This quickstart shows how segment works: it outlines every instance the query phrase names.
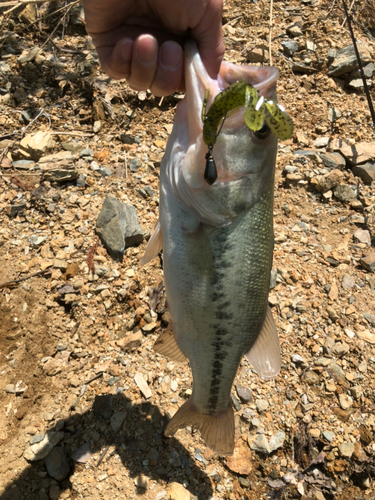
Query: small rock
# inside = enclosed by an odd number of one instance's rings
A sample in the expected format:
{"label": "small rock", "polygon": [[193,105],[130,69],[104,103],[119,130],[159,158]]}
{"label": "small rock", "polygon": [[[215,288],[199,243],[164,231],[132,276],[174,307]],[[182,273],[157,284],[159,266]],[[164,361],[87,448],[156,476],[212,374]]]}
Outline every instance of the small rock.
{"label": "small rock", "polygon": [[323,176],[320,176],[317,178],[318,182],[316,185],[316,189],[321,192],[326,192],[334,188],[340,184],[340,182],[342,182],[344,175],[342,171],[337,169],[335,169]]}
{"label": "small rock", "polygon": [[360,440],[363,445],[367,447],[369,445],[373,442],[374,438],[374,436],[372,432],[370,431],[369,427],[365,425],[361,425],[359,428],[360,434]]}
{"label": "small rock", "polygon": [[320,379],[319,375],[315,372],[311,370],[305,371],[302,377],[302,381],[309,385],[314,385],[319,383]]}
{"label": "small rock", "polygon": [[317,439],[319,438],[321,433],[320,429],[316,428],[313,428],[309,430],[309,432],[312,438]]}
{"label": "small rock", "polygon": [[371,246],[371,236],[369,231],[367,230],[357,229],[359,230],[356,230],[353,236],[354,241],[357,242],[362,243],[368,246]]}
{"label": "small rock", "polygon": [[24,138],[21,141],[19,148],[19,153],[26,159],[38,161],[42,156],[45,152],[53,148],[55,144],[52,138],[52,134],[49,132],[39,131],[34,134],[26,134]]}
{"label": "small rock", "polygon": [[111,195],[107,195],[96,223],[96,231],[108,252],[115,260],[121,261],[123,257],[124,252],[127,247],[139,245],[143,240],[143,233],[139,225],[137,215],[134,207],[129,204],[123,204]]}
{"label": "small rock", "polygon": [[328,442],[332,442],[335,436],[334,432],[330,431],[325,431],[323,432],[323,436]]}
{"label": "small rock", "polygon": [[259,399],[261,400],[259,400],[256,401],[256,406],[259,413],[260,413],[267,410],[269,406],[269,405],[268,401]]}
{"label": "small rock", "polygon": [[353,277],[346,273],[345,274],[342,279],[341,285],[344,290],[348,290],[354,287],[355,285],[355,281]]}
{"label": "small rock", "polygon": [[191,500],[191,496],[189,491],[181,484],[176,482],[173,482],[169,485],[168,490],[168,500]]}
{"label": "small rock", "polygon": [[271,453],[270,452],[270,448],[267,439],[264,434],[257,434],[255,440],[249,442],[250,447],[252,450],[267,454]]}
{"label": "small rock", "polygon": [[336,343],[331,352],[336,355],[341,357],[348,353],[350,349],[349,345],[344,342],[338,342],[340,343]]}
{"label": "small rock", "polygon": [[338,199],[343,202],[349,202],[357,198],[358,193],[358,189],[355,187],[344,184],[340,185],[338,185],[334,190],[334,196]]}
{"label": "small rock", "polygon": [[344,158],[338,153],[324,152],[326,153],[320,153],[319,155],[325,167],[329,168],[330,169],[342,169],[345,167],[346,163]]}
{"label": "small rock", "polygon": [[331,306],[327,306],[326,310],[331,320],[335,322],[339,319],[339,316],[337,312]]}
{"label": "small rock", "polygon": [[352,443],[341,443],[339,447],[340,454],[344,457],[348,458],[352,458],[351,457],[354,451],[354,444]]}
{"label": "small rock", "polygon": [[273,435],[270,439],[269,444],[270,452],[272,452],[282,447],[284,443],[286,437],[285,432],[281,431],[280,431]]}
{"label": "small rock", "polygon": [[298,43],[293,40],[291,40],[287,41],[281,42],[281,46],[282,46],[284,54],[287,56],[291,57],[297,50],[298,52]]}
{"label": "small rock", "polygon": [[113,174],[112,170],[108,167],[102,167],[98,169],[98,172],[104,177],[108,177],[112,175]]}
{"label": "small rock", "polygon": [[375,316],[369,313],[364,313],[363,316],[368,323],[372,326],[375,327]]}
{"label": "small rock", "polygon": [[353,400],[351,397],[344,393],[340,393],[342,394],[339,394],[339,399],[340,407],[344,410],[348,410],[353,404]]}
{"label": "small rock", "polygon": [[138,331],[125,337],[124,338],[117,341],[116,342],[117,345],[124,351],[132,350],[140,346],[143,338],[143,334],[139,329]]}
{"label": "small rock", "polygon": [[303,35],[303,33],[300,27],[296,25],[293,24],[293,25],[288,26],[286,31],[289,36],[293,38],[296,37]]}
{"label": "small rock", "polygon": [[295,354],[293,354],[291,359],[293,363],[297,364],[304,363],[304,359],[301,355]]}
{"label": "small rock", "polygon": [[240,399],[245,402],[249,402],[253,401],[253,398],[251,389],[245,387],[240,384],[237,384],[236,387],[237,393]]}
{"label": "small rock", "polygon": [[114,413],[110,419],[110,424],[112,429],[114,433],[118,433],[120,430],[124,421],[126,416],[126,412],[116,412],[118,413]]}
{"label": "small rock", "polygon": [[[327,116],[328,120],[332,123],[333,123],[339,118],[342,116],[342,112],[337,108],[330,108],[328,111]],[[339,155],[341,158],[342,160],[342,157],[343,156]],[[345,162],[344,160],[344,164],[345,166]],[[338,153],[334,154],[337,155],[337,154]],[[336,156],[335,157],[336,159]]]}
{"label": "small rock", "polygon": [[66,478],[69,474],[70,470],[70,466],[65,452],[63,447],[57,446],[49,453],[45,460],[46,469],[49,475],[58,481],[61,481]]}
{"label": "small rock", "polygon": [[366,257],[361,258],[359,261],[363,268],[370,272],[374,272],[375,270],[375,253],[373,253]]}
{"label": "small rock", "polygon": [[371,185],[371,184],[375,179],[375,163],[371,162],[367,162],[367,163],[361,165],[357,165],[352,168],[352,171],[354,175],[358,177],[367,185]]}
{"label": "small rock", "polygon": [[148,399],[152,396],[152,392],[148,385],[143,376],[140,372],[139,372],[135,375],[134,380],[140,390],[146,399]]}
{"label": "small rock", "polygon": [[372,334],[369,330],[366,330],[362,331],[358,331],[357,334],[358,338],[373,345],[374,343],[375,345],[375,334]]}
{"label": "small rock", "polygon": [[330,139],[329,137],[319,137],[314,141],[313,146],[316,148],[323,148],[328,146]]}
{"label": "small rock", "polygon": [[29,241],[30,245],[35,247],[40,246],[45,240],[46,242],[47,237],[45,236],[32,235],[31,237],[30,235]]}

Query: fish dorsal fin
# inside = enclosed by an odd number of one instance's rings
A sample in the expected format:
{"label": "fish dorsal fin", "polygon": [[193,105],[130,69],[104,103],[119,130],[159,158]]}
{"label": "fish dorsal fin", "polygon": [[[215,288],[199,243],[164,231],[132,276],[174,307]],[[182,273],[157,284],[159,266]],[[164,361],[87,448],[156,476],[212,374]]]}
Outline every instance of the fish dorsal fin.
{"label": "fish dorsal fin", "polygon": [[155,343],[154,348],[155,352],[164,356],[168,357],[173,360],[180,363],[186,361],[186,358],[178,346],[175,338],[173,330],[170,324],[163,333],[159,337]]}
{"label": "fish dorsal fin", "polygon": [[161,228],[159,220],[150,238],[146,247],[145,253],[141,261],[140,265],[143,266],[155,258],[163,248],[163,241]]}
{"label": "fish dorsal fin", "polygon": [[245,355],[247,359],[253,366],[260,376],[265,379],[269,379],[275,377],[280,372],[281,364],[280,349],[278,335],[270,307],[268,305],[266,316],[261,330],[255,342],[249,351]]}

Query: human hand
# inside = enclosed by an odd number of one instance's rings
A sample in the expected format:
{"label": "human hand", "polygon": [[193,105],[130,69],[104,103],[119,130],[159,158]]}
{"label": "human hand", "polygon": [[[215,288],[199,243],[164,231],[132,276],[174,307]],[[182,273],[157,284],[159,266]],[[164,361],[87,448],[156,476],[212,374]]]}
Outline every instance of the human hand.
{"label": "human hand", "polygon": [[103,70],[112,78],[117,79],[126,78],[131,88],[139,91],[149,89],[155,96],[164,96],[184,88],[183,63],[183,52],[181,45],[186,38],[194,38],[197,42],[202,60],[210,76],[215,78],[219,70],[224,51],[221,22],[223,0],[105,0],[83,0],[87,32],[91,36],[98,53]]}

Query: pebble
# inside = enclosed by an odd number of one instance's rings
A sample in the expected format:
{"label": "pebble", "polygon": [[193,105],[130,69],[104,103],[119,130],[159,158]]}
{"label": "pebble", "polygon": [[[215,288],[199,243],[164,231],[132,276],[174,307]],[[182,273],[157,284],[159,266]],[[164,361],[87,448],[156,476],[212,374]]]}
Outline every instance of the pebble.
{"label": "pebble", "polygon": [[260,399],[256,401],[256,406],[259,413],[260,411],[260,413],[267,410],[269,406],[269,405],[268,401],[262,400]]}
{"label": "pebble", "polygon": [[355,285],[355,279],[347,273],[345,273],[342,279],[341,285],[344,290],[348,290],[354,287]]}
{"label": "pebble", "polygon": [[339,446],[339,450],[341,455],[346,458],[351,458],[352,455],[354,451],[354,444],[352,443],[341,443]]}
{"label": "pebble", "polygon": [[253,397],[251,389],[245,387],[240,384],[237,384],[236,387],[237,393],[240,399],[245,402],[251,402],[253,401]]}
{"label": "pebble", "polygon": [[152,396],[152,392],[144,378],[142,374],[142,373],[139,372],[135,375],[134,380],[135,382],[145,398],[148,399]]}
{"label": "pebble", "polygon": [[249,442],[250,446],[252,450],[267,454],[268,454],[270,453],[270,449],[268,441],[264,434],[257,434],[255,438],[255,440]]}
{"label": "pebble", "polygon": [[290,57],[293,56],[294,53],[298,51],[298,43],[293,40],[290,40],[281,42],[282,49],[285,55]]}
{"label": "pebble", "polygon": [[335,433],[331,431],[325,431],[323,432],[323,436],[328,442],[332,442],[335,436]]}
{"label": "pebble", "polygon": [[352,168],[352,171],[354,175],[358,177],[362,180],[364,184],[369,185],[374,181],[375,181],[375,163],[369,162],[366,163],[361,165],[357,165]]}
{"label": "pebble", "polygon": [[371,236],[369,231],[367,230],[358,229],[354,234],[353,237],[354,241],[357,242],[365,244],[367,246],[371,246]]}
{"label": "pebble", "polygon": [[311,370],[309,370],[305,372],[302,377],[302,381],[309,385],[313,385],[318,384],[320,379],[318,374],[315,372]]}
{"label": "pebble", "polygon": [[177,482],[173,482],[169,485],[168,490],[168,495],[169,500],[190,500],[191,498],[190,492],[181,484]]}
{"label": "pebble", "polygon": [[339,399],[340,407],[344,410],[346,410],[352,407],[353,403],[353,399],[351,397],[344,393],[340,393],[342,394],[339,394]]}
{"label": "pebble", "polygon": [[328,146],[330,139],[329,137],[319,137],[314,141],[313,146],[313,147],[318,148],[323,148]]}
{"label": "pebble", "polygon": [[365,257],[361,258],[359,261],[363,268],[370,272],[374,272],[375,270],[375,253],[373,253]]}
{"label": "pebble", "polygon": [[357,198],[358,192],[357,188],[350,186],[346,184],[341,184],[335,188],[333,192],[335,197],[341,201],[344,202],[349,202]]}

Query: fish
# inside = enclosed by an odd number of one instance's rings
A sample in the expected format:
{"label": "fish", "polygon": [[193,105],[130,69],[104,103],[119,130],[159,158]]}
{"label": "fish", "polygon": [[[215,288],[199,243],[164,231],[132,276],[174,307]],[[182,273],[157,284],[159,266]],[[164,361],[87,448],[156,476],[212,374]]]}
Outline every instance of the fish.
{"label": "fish", "polygon": [[[219,455],[231,455],[234,450],[235,423],[231,400],[231,389],[241,360],[244,355],[259,375],[266,379],[274,377],[280,372],[281,362],[278,334],[268,302],[269,284],[273,253],[273,196],[278,137],[285,138],[292,133],[291,121],[283,108],[277,104],[276,89],[278,71],[275,67],[243,66],[223,62],[216,80],[210,77],[203,64],[196,44],[190,40],[185,46],[185,71],[186,95],[177,108],[173,127],[161,165],[159,220],[146,248],[141,265],[145,265],[163,250],[163,268],[168,308],[170,312],[172,328],[166,329],[155,343],[154,350],[178,362],[189,361],[193,378],[192,395],[177,411],[167,425],[164,434],[171,437],[177,430],[190,426],[198,429],[205,444]],[[207,178],[205,172],[208,164],[215,167],[215,176]],[[259,126],[259,112],[263,120]],[[238,82],[243,82],[240,92]]]}

